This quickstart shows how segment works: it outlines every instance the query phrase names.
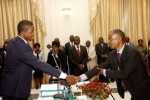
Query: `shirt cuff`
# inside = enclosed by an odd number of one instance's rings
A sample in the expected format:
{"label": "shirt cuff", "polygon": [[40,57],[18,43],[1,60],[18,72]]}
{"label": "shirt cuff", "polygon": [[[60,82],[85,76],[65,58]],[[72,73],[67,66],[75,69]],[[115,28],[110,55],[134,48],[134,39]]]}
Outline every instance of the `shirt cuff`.
{"label": "shirt cuff", "polygon": [[106,78],[106,71],[107,70],[103,69],[103,74]]}
{"label": "shirt cuff", "polygon": [[85,74],[81,74],[83,75],[80,75],[80,81],[84,81],[88,79],[86,75]]}
{"label": "shirt cuff", "polygon": [[66,79],[67,75],[66,73],[62,72],[61,73],[59,77],[61,79]]}

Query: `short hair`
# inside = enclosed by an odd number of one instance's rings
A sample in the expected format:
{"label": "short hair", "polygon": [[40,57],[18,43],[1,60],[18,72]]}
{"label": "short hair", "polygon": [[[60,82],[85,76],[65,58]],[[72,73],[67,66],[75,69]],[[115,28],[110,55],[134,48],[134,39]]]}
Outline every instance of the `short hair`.
{"label": "short hair", "polygon": [[91,43],[91,42],[92,41],[88,40],[85,42],[88,43],[88,42]]}
{"label": "short hair", "polygon": [[60,44],[56,41],[52,41],[52,46],[60,47]]}
{"label": "short hair", "polygon": [[126,37],[124,32],[120,29],[115,29],[111,31],[111,33],[116,34],[120,36],[121,36],[123,42],[126,42]]}
{"label": "short hair", "polygon": [[77,35],[73,37],[75,38],[73,39],[79,39],[80,41],[80,37]]}
{"label": "short hair", "polygon": [[40,44],[38,43],[36,43],[32,46],[35,48],[38,46],[39,48],[40,46]]}
{"label": "short hair", "polygon": [[32,21],[27,20],[23,20],[19,22],[17,28],[18,34],[20,34],[22,32],[26,31],[28,27],[33,26],[33,25]]}

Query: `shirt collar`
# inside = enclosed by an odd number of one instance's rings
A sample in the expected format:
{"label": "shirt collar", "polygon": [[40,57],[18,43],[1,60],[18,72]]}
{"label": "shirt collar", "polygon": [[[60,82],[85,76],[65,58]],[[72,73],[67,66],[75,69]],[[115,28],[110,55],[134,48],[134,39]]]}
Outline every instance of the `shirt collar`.
{"label": "shirt collar", "polygon": [[69,42],[72,47],[74,45],[74,43],[70,41],[71,42]]}
{"label": "shirt collar", "polygon": [[27,45],[28,43],[29,42],[22,37],[18,35],[18,37],[22,39]]}
{"label": "shirt collar", "polygon": [[76,50],[78,47],[80,50],[80,45],[76,46],[78,45],[75,45]]}
{"label": "shirt collar", "polygon": [[124,49],[125,45],[123,45],[122,48],[121,47],[118,51],[117,49],[117,53],[122,54],[122,53]]}

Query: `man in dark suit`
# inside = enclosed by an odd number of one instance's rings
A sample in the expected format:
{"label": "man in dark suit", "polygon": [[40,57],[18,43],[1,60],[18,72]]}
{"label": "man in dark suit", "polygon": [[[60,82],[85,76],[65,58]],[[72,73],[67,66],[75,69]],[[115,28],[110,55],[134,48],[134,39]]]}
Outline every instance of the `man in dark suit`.
{"label": "man in dark suit", "polygon": [[[150,90],[150,80],[148,76],[148,74],[146,70],[146,66],[140,53],[136,48],[129,46],[125,44],[125,33],[118,29],[116,29],[111,32],[111,45],[115,50],[111,52],[109,56],[107,61],[102,66],[106,67],[104,68],[106,69],[100,69],[100,73],[104,75],[105,77],[109,77],[115,79],[117,84],[118,91],[121,97],[124,98],[124,93],[126,89],[130,92],[132,99],[130,100],[149,100],[150,98],[150,94],[149,96]],[[86,73],[85,75],[88,77],[90,76],[91,78],[91,72],[93,76],[95,72],[96,74],[97,72],[94,68],[92,71]],[[108,67],[109,69],[105,68]]]}
{"label": "man in dark suit", "polygon": [[67,69],[68,67],[67,71],[68,69],[68,73],[73,74],[73,70],[72,66],[73,68],[72,63],[70,57],[71,57],[74,46],[74,35],[70,35],[70,38],[69,36],[70,41],[65,44],[65,52],[66,56],[67,60],[66,58],[67,64]]}
{"label": "man in dark suit", "polygon": [[[109,51],[109,47],[108,46],[106,42],[105,44],[103,37],[99,37],[99,43],[95,45],[95,49],[97,57],[97,64],[100,65],[107,60],[108,55]],[[105,82],[109,80],[102,75],[100,75],[99,78],[100,81],[104,81]]]}
{"label": "man in dark suit", "polygon": [[109,52],[109,48],[107,44],[104,42],[103,37],[99,37],[99,43],[95,45],[95,49],[97,57],[97,64],[99,65],[104,62],[107,58]]}
{"label": "man in dark suit", "polygon": [[33,54],[33,52],[31,48],[28,43],[28,42],[32,40],[34,27],[32,22],[27,20],[23,20],[21,21],[20,21],[17,28],[18,30],[18,36],[11,40],[10,41],[6,49],[7,52],[5,62],[5,66],[2,73],[0,83],[0,95],[2,96],[3,100],[27,100],[30,94],[31,85],[32,75],[32,70],[34,69],[39,70],[54,76],[64,79],[66,79],[69,84],[74,84],[72,83],[76,82],[76,77],[72,76],[68,76],[64,73],[59,70],[54,68],[50,65],[45,63],[43,63],[36,58]]}
{"label": "man in dark suit", "polygon": [[70,52],[70,51],[74,46],[74,36],[72,35],[71,34],[69,39],[71,40],[65,44],[65,51],[68,56]]}
{"label": "man in dark suit", "polygon": [[72,63],[73,69],[73,74],[76,75],[80,75],[87,71],[87,66],[88,56],[87,52],[86,47],[85,47],[81,45],[80,44],[80,37],[79,36],[75,36],[74,38],[74,42],[75,46],[73,47],[72,54],[70,58]]}

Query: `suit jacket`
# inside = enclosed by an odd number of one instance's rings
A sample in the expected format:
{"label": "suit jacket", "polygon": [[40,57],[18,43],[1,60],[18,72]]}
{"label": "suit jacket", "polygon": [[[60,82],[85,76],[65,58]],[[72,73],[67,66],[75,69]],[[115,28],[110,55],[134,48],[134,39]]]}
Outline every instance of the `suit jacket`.
{"label": "suit jacket", "polygon": [[[149,100],[150,96],[149,94],[150,92],[150,81],[146,70],[146,66],[143,59],[141,55],[136,48],[135,48],[125,45],[123,52],[121,56],[120,61],[118,61],[117,54],[116,50],[112,51],[109,55],[107,61],[101,66],[106,66],[107,71],[106,72],[106,76],[111,78],[115,79],[117,84],[117,88],[119,93],[122,98],[124,97],[124,91],[125,91],[123,86],[122,85],[123,83],[126,88],[131,94],[133,100]],[[97,74],[97,70],[94,69],[89,72],[85,73],[87,77],[91,76],[89,74],[91,71],[93,76],[94,75],[93,73]]]}
{"label": "suit jacket", "polygon": [[74,46],[72,46],[71,47],[70,42],[67,42],[65,45],[65,51],[66,55],[70,55],[72,52],[72,50]]}
{"label": "suit jacket", "polygon": [[0,52],[0,75],[2,71],[3,61],[3,55],[1,53],[1,49]]}
{"label": "suit jacket", "polygon": [[43,63],[36,58],[33,54],[33,52],[30,46],[23,41],[20,37],[17,37],[13,39],[9,42],[7,49],[7,53],[5,61],[5,67],[4,67],[0,81],[0,95],[3,96],[11,96],[21,98],[25,98],[29,96],[30,94],[31,85],[32,75],[32,70],[34,69],[39,70],[57,77],[59,77],[59,76],[61,72],[58,70],[54,68],[50,65],[45,63]]}
{"label": "suit jacket", "polygon": [[[70,42],[67,42],[65,45],[65,52],[66,58],[66,62],[67,62],[69,63],[65,65],[67,65],[68,68],[69,66],[69,74],[73,74],[74,73],[73,70],[73,65],[71,61],[71,58],[73,51],[74,46],[72,46],[71,47]],[[68,69],[67,70],[68,72]]]}
{"label": "suit jacket", "polygon": [[[108,45],[106,43],[101,43],[101,44],[99,43],[95,45],[96,56],[97,55],[97,62],[99,64],[103,63],[106,60],[107,57],[105,57],[105,56],[108,56],[108,53],[109,53],[109,48]],[[104,56],[104,55],[106,55]],[[103,46],[102,46],[103,45]]]}
{"label": "suit jacket", "polygon": [[[49,52],[48,56],[47,63],[50,64],[56,68],[59,66],[63,72],[67,72],[66,58],[67,57],[63,54],[61,53],[63,52],[59,52],[58,57],[56,57],[56,56],[51,53],[53,52]],[[54,59],[55,59],[55,60],[54,61]]]}
{"label": "suit jacket", "polygon": [[111,69],[106,71],[106,76],[107,76],[116,80],[117,84],[118,91],[122,98],[123,96],[124,98],[124,89],[122,85],[121,86],[122,82],[131,94],[133,100],[149,100],[150,96],[149,94],[150,92],[150,81],[146,70],[146,66],[143,59],[141,55],[136,48],[135,48],[125,45],[123,52],[121,56],[120,61],[118,61],[117,56],[117,55],[116,51],[112,51],[109,56],[107,61],[102,65],[105,66],[106,66]]}
{"label": "suit jacket", "polygon": [[[80,56],[79,56],[75,47],[73,47],[72,54],[70,57],[72,63],[73,69],[73,74],[75,75],[79,75],[87,71],[87,66],[88,56],[86,48],[84,46],[80,46]],[[78,64],[83,64],[85,66],[83,70],[81,70],[78,66]]]}
{"label": "suit jacket", "polygon": [[3,68],[4,65],[4,62],[6,53],[6,49],[2,48],[0,48],[0,53],[1,59],[0,64]]}

